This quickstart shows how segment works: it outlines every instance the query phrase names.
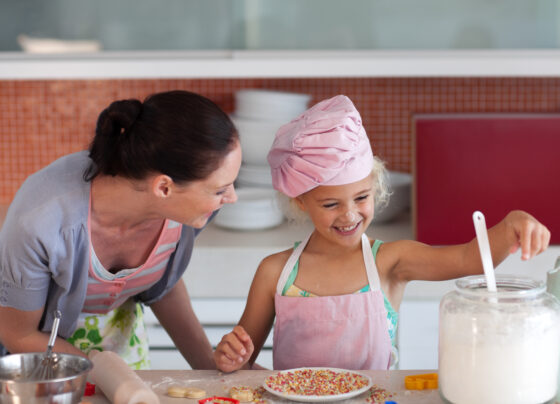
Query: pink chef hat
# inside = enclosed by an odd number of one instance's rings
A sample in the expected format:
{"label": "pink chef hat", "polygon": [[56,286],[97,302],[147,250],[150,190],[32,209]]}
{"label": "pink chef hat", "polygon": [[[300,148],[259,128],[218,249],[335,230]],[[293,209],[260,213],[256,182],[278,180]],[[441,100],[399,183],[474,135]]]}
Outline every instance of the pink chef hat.
{"label": "pink chef hat", "polygon": [[321,185],[342,185],[358,181],[370,174],[373,167],[373,155],[370,143],[362,124],[361,116],[349,98],[342,94],[318,103],[295,119],[279,128],[267,157],[271,168],[273,187],[291,197],[295,197]]}

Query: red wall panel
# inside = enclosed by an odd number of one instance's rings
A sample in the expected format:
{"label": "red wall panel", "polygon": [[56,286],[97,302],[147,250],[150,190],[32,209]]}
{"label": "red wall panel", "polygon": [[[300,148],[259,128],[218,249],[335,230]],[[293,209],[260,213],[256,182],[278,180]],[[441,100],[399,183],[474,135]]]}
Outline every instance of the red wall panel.
{"label": "red wall panel", "polygon": [[485,216],[488,227],[494,225],[513,209],[523,209],[535,216],[552,231],[552,243],[559,244],[560,237],[560,114],[452,114],[448,115],[419,115],[414,121],[415,130],[414,141],[414,219],[416,236],[419,241],[438,245],[453,244],[467,241],[475,237],[471,213],[479,209]]}

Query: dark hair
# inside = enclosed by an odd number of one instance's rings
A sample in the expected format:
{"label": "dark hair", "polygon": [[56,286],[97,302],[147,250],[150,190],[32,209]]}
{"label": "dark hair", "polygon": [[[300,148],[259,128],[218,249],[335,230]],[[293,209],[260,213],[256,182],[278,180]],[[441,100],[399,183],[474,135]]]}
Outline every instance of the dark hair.
{"label": "dark hair", "polygon": [[133,179],[142,179],[152,172],[158,172],[169,176],[176,182],[181,183],[204,179],[218,168],[222,160],[233,148],[238,135],[230,118],[215,103],[200,95],[185,91],[176,90],[154,94],[146,98],[143,103],[135,99],[116,101],[110,104],[99,116],[94,138],[88,151],[93,164],[84,172],[84,179],[89,182],[98,175],[122,176]]}

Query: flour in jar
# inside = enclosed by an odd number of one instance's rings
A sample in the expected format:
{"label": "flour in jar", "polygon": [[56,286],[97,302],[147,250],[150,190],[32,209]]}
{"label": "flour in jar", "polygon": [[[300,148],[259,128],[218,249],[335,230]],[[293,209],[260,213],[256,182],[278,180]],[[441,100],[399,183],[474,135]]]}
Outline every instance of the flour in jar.
{"label": "flour in jar", "polygon": [[[559,354],[560,325],[550,312],[530,313],[520,310],[508,313],[478,313],[474,315],[467,313],[447,313],[444,321],[440,321],[439,362],[439,375],[441,392],[445,399],[455,404],[477,404],[481,403],[510,404],[544,403],[556,396]],[[524,327],[514,327],[524,322]]]}

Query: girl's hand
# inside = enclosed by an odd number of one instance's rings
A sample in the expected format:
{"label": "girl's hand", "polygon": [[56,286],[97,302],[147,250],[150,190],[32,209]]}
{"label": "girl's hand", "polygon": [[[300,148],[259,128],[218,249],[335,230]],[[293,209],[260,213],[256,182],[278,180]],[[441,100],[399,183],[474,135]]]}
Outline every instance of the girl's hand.
{"label": "girl's hand", "polygon": [[509,232],[510,246],[510,253],[514,253],[521,247],[521,256],[522,260],[527,260],[544,251],[548,247],[550,240],[550,231],[542,224],[529,214],[525,212],[517,210],[509,213],[504,220]]}
{"label": "girl's hand", "polygon": [[214,353],[214,358],[217,368],[225,372],[231,372],[240,369],[250,358],[254,350],[254,346],[250,337],[244,329],[244,328],[238,325],[234,327],[233,331],[223,337],[221,341],[218,345]]}

